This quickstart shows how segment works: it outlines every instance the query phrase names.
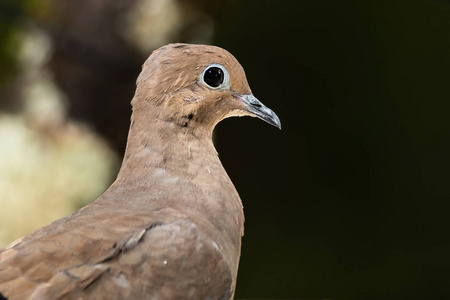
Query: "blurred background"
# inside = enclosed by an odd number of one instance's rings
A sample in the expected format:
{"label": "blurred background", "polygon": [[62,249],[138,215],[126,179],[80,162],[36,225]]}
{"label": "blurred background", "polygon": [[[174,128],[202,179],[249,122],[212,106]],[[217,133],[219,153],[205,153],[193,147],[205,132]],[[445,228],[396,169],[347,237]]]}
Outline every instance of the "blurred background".
{"label": "blurred background", "polygon": [[104,191],[115,178],[123,155],[131,113],[130,104],[141,65],[154,49],[171,42],[216,44],[232,52],[244,66],[253,94],[280,116],[284,128],[280,131],[258,120],[249,118],[231,118],[219,124],[215,132],[215,142],[221,159],[243,200],[246,217],[246,226],[236,294],[236,298],[330,298],[377,299],[446,298],[450,293],[450,142],[450,75],[450,2],[443,0],[345,0],[339,1],[265,0],[229,1],[209,0],[0,0],[0,247],[15,239],[92,201]]}

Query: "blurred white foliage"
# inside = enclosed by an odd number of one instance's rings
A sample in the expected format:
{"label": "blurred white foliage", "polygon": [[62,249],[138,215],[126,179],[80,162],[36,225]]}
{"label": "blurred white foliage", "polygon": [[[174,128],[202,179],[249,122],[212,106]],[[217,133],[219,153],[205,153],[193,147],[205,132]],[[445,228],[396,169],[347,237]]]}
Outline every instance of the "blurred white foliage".
{"label": "blurred white foliage", "polygon": [[176,0],[139,0],[124,18],[124,25],[122,28],[122,35],[132,44],[139,48],[138,49],[144,53],[149,53],[155,49],[170,42],[174,34],[180,30],[182,18],[180,8]]}
{"label": "blurred white foliage", "polygon": [[17,52],[22,67],[21,77],[24,111],[17,115],[0,114],[0,247],[7,245],[15,239],[70,213],[99,196],[107,187],[111,180],[113,167],[117,162],[117,158],[105,142],[86,127],[66,119],[66,107],[64,103],[64,95],[58,90],[45,66],[51,54],[52,49],[49,38],[42,32],[32,27],[22,36],[22,46]]}
{"label": "blurred white foliage", "polygon": [[91,201],[101,194],[109,183],[111,172],[111,163],[116,159],[109,148],[97,137],[87,130],[74,125],[68,125],[59,135],[48,137],[27,124],[22,116],[14,116],[0,115],[0,190],[0,247],[5,245],[17,238],[72,212],[82,205]]}
{"label": "blurred white foliage", "polygon": [[26,72],[22,74],[24,75],[33,76],[40,72],[42,66],[49,61],[52,53],[52,49],[51,40],[43,31],[35,27],[29,26],[27,30],[22,33],[21,42],[21,46],[18,50],[17,57],[19,61],[23,68],[27,68]]}

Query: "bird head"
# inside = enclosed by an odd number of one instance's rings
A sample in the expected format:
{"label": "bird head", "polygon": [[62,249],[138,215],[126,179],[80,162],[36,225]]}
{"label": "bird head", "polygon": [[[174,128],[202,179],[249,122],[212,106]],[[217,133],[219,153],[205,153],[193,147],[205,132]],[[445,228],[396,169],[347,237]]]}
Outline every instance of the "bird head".
{"label": "bird head", "polygon": [[281,128],[280,120],[275,113],[264,105],[252,94],[242,67],[236,59],[227,51],[219,47],[202,45],[178,44],[170,44],[154,51],[144,65],[141,73],[137,81],[136,97],[132,100],[133,108],[133,114],[150,109],[148,106],[159,106],[157,118],[188,130],[198,130],[198,128],[211,132],[217,123],[225,118],[233,116],[250,116],[257,117],[276,127]]}

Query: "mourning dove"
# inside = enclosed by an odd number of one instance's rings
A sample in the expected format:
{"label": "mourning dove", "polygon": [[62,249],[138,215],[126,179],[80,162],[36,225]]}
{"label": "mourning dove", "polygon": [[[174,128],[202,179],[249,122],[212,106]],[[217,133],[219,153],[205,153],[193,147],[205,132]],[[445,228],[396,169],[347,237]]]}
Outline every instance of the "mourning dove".
{"label": "mourning dove", "polygon": [[230,299],[234,296],[244,222],[243,207],[238,194],[222,165],[212,142],[212,130],[221,119],[233,116],[255,116],[281,129],[281,125],[277,115],[252,95],[243,68],[229,52],[214,46],[179,44],[171,44],[154,51],[145,63],[137,81],[137,89],[131,105],[133,109],[126,151],[117,179],[105,193],[92,203],[71,214],[19,239],[0,251],[0,299]]}

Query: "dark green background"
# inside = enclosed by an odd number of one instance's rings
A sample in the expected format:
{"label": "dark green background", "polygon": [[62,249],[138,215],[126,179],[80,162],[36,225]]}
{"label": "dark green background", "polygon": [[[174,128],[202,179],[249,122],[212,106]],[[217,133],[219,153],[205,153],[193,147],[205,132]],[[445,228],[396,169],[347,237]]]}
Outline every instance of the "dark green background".
{"label": "dark green background", "polygon": [[243,64],[253,92],[262,102],[276,111],[282,122],[282,132],[250,118],[225,120],[216,130],[218,152],[244,202],[246,225],[237,289],[237,297],[360,298],[444,298],[450,295],[449,183],[450,123],[450,3],[445,1],[253,1],[240,1],[234,5],[232,18],[220,23],[216,43],[231,51]]}

